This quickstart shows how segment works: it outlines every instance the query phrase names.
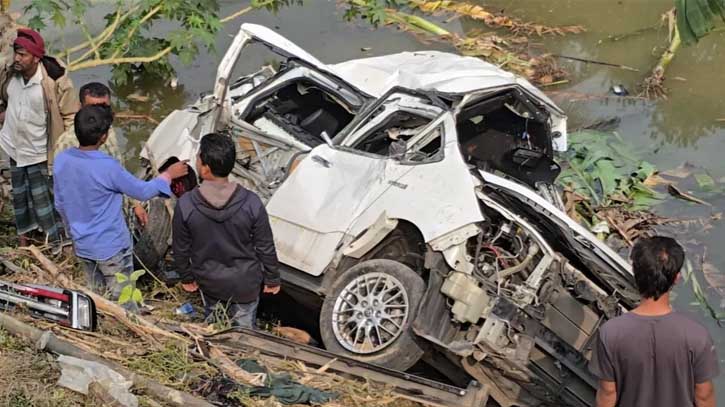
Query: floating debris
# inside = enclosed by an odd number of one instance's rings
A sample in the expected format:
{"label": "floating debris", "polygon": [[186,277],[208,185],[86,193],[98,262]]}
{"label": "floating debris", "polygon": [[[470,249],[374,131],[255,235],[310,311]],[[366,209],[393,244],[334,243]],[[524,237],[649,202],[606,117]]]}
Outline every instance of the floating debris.
{"label": "floating debris", "polygon": [[710,204],[698,198],[691,194],[683,192],[679,188],[672,184],[668,184],[667,187],[668,193],[674,197],[687,201],[703,205],[710,206]]}
{"label": "floating debris", "polygon": [[620,96],[627,96],[629,95],[629,91],[621,84],[617,84],[619,85],[614,85],[610,88],[610,92],[615,95]]}

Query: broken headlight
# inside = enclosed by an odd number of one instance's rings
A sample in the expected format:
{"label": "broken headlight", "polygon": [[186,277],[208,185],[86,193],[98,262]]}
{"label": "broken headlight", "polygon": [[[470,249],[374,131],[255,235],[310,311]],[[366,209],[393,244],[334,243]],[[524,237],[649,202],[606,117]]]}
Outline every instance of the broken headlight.
{"label": "broken headlight", "polygon": [[82,293],[76,292],[71,292],[72,298],[71,307],[71,313],[72,317],[70,321],[70,326],[75,329],[94,331],[96,327],[96,311],[94,302],[90,297]]}

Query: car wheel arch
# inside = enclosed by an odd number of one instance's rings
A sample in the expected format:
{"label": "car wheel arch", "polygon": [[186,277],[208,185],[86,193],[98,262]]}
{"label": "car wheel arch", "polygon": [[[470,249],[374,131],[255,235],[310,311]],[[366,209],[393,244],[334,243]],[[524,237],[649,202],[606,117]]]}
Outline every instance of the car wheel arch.
{"label": "car wheel arch", "polygon": [[[367,260],[380,258],[394,260],[410,267],[420,275],[427,282],[427,276],[423,269],[423,264],[426,246],[421,230],[413,223],[403,219],[389,219],[395,222],[395,226],[386,233],[378,238],[376,244],[362,255],[355,257],[345,255],[344,250],[341,258],[335,267],[331,267],[324,274],[322,286],[325,293],[329,292],[330,287],[334,284],[337,279],[353,266]],[[398,244],[397,251],[414,248],[403,257],[395,257],[395,252],[385,251],[386,247],[392,244]],[[372,226],[361,233],[356,241]]]}

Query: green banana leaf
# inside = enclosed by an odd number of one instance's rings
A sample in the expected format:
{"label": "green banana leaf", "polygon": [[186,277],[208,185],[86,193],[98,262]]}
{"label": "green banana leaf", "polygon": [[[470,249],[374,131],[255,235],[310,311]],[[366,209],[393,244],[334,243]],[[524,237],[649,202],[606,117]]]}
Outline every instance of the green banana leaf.
{"label": "green banana leaf", "polygon": [[715,21],[718,17],[725,23],[725,0],[675,0],[675,6],[677,13],[677,28],[681,38],[684,43],[689,45],[695,43],[715,28]]}

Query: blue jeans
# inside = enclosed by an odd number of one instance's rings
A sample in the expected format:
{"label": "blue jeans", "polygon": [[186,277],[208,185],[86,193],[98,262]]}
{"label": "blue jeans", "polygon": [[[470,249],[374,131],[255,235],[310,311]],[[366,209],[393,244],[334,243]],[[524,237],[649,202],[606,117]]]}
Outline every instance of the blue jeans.
{"label": "blue jeans", "polygon": [[[259,298],[252,302],[248,303],[231,303],[207,298],[207,302],[205,305],[205,318],[207,323],[211,323],[218,322],[217,317],[219,312],[225,312],[232,325],[252,329],[256,329],[256,315],[259,302]],[[215,307],[218,310],[215,312]]]}
{"label": "blue jeans", "polygon": [[133,252],[131,247],[122,250],[110,258],[105,260],[93,260],[84,258],[80,258],[86,277],[88,286],[94,291],[103,295],[108,293],[110,299],[114,301],[118,300],[122,289],[127,283],[119,284],[116,279],[116,274],[120,273],[129,277],[133,271]]}

